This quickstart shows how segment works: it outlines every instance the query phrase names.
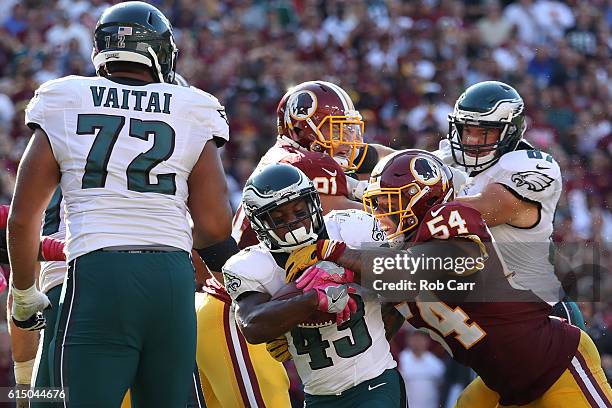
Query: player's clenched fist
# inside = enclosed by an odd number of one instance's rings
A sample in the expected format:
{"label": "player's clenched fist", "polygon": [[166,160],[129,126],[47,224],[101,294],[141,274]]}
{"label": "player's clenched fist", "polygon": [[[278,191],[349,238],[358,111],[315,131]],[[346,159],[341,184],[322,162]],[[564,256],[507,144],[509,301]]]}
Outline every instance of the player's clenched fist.
{"label": "player's clenched fist", "polygon": [[307,268],[322,260],[335,261],[340,257],[346,248],[346,244],[343,242],[332,240],[319,240],[314,244],[306,246],[295,251],[290,255],[285,265],[286,277],[286,281],[290,282],[294,281],[298,274]]}

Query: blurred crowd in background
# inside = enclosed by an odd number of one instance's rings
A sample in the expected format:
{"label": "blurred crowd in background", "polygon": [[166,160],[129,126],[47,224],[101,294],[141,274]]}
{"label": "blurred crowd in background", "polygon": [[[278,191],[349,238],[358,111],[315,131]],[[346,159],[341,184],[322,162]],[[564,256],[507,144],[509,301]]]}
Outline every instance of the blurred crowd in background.
{"label": "blurred crowd in background", "polygon": [[[595,246],[608,275],[612,269],[611,245],[612,107],[612,1],[608,0],[464,0],[324,0],[152,0],[173,21],[179,49],[178,70],[191,84],[217,96],[226,107],[230,122],[231,142],[224,148],[223,157],[234,208],[239,204],[241,188],[265,150],[274,143],[276,136],[276,104],[288,87],[306,80],[321,79],[337,83],[349,92],[365,120],[365,140],[394,147],[434,149],[448,130],[447,115],[465,87],[482,80],[500,80],[512,84],[524,98],[528,120],[527,140],[553,155],[563,169],[564,189],[555,218],[555,242],[586,242]],[[67,75],[95,75],[91,61],[92,33],[99,15],[111,2],[100,0],[1,0],[0,11],[0,203],[10,202],[17,165],[31,132],[24,124],[24,108],[41,82]],[[404,368],[428,366],[427,374],[406,374],[416,381],[431,381],[435,402],[452,387],[448,375],[463,376],[444,357],[441,368],[426,354],[429,363],[416,364],[414,351],[430,342],[408,334],[394,342],[401,360],[412,362]],[[612,372],[612,340],[606,328],[612,324],[612,306],[601,302],[581,304],[610,376]],[[4,332],[0,347],[0,366],[11,366]],[[584,251],[570,251],[570,261],[579,264],[588,261]],[[612,289],[604,284],[601,299],[611,299]],[[421,402],[417,407],[439,406]]]}

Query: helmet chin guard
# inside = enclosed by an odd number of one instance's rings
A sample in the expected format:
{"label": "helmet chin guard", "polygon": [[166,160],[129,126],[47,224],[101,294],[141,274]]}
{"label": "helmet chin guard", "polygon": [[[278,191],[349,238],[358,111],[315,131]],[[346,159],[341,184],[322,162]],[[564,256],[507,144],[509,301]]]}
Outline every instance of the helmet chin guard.
{"label": "helmet chin guard", "polygon": [[283,248],[276,250],[280,252],[285,252],[289,249],[292,251],[311,244],[317,240],[318,235],[313,230],[313,226],[311,225],[309,231],[303,226],[290,231],[285,234],[284,238],[281,239],[274,231],[270,231],[270,235],[272,235]]}

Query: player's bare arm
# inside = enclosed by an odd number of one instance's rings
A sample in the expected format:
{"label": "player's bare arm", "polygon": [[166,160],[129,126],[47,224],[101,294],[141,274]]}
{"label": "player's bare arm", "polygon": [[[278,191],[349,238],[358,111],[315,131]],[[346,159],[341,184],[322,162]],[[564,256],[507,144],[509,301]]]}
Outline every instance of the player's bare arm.
{"label": "player's bare arm", "polygon": [[250,292],[244,294],[236,300],[239,307],[237,313],[237,322],[243,334],[249,343],[256,344],[270,341],[286,333],[305,320],[317,310],[318,298],[315,291],[310,291],[286,300],[272,300],[269,294],[258,292]]}
{"label": "player's bare arm", "polygon": [[18,289],[27,289],[34,285],[36,265],[38,261],[40,238],[40,222],[43,213],[60,179],[60,172],[49,143],[47,136],[41,129],[37,129],[30,141],[18,168],[15,192],[11,206],[8,222],[7,234],[9,257],[13,275],[13,284]]}
{"label": "player's bare arm", "polygon": [[232,213],[228,197],[225,176],[217,148],[214,141],[210,140],[205,145],[199,158],[192,171],[188,180],[189,193],[188,204],[194,224],[194,248],[201,248],[212,245],[227,238],[231,232]]}
{"label": "player's bare arm", "polygon": [[488,185],[482,192],[476,195],[458,197],[455,199],[469,205],[479,211],[488,226],[493,227],[499,225],[506,224],[517,227],[526,228],[531,227],[538,222],[540,210],[537,203],[521,199],[502,184],[493,183]]}

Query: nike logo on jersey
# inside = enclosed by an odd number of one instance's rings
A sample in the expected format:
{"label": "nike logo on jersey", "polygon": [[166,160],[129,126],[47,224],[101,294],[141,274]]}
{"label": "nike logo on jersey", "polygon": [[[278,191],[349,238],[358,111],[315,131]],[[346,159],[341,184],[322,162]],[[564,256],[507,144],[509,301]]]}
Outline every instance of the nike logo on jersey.
{"label": "nike logo on jersey", "polygon": [[540,166],[538,163],[536,166],[536,169],[543,170],[547,170],[551,168],[549,168]]}
{"label": "nike logo on jersey", "polygon": [[442,207],[439,208],[435,211],[431,211],[431,215],[434,217],[438,216],[438,215],[441,211],[444,208]]}
{"label": "nike logo on jersey", "polygon": [[337,170],[334,170],[333,172],[325,168],[322,168],[322,170],[332,177],[335,177],[337,174]]}
{"label": "nike logo on jersey", "polygon": [[381,383],[374,386],[370,385],[368,385],[368,391],[370,391],[386,384],[386,381],[385,383]]}

